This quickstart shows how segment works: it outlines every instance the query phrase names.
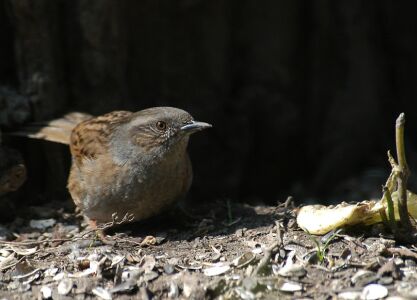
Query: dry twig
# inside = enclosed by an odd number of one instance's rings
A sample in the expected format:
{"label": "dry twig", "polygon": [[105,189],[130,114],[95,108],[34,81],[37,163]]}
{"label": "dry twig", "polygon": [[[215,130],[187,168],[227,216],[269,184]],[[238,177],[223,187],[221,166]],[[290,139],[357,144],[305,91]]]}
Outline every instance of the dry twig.
{"label": "dry twig", "polygon": [[258,265],[254,270],[252,274],[253,275],[259,275],[265,268],[269,262],[272,256],[283,242],[282,238],[281,233],[280,225],[278,221],[276,221],[277,239],[276,241],[272,243],[269,247],[266,248],[264,252],[264,256],[260,261]]}
{"label": "dry twig", "polygon": [[397,186],[398,192],[398,208],[400,217],[400,221],[402,225],[402,230],[409,233],[412,232],[412,227],[409,216],[408,212],[407,203],[407,183],[410,171],[406,160],[404,140],[404,132],[405,116],[402,112],[396,121],[396,143],[398,166]]}

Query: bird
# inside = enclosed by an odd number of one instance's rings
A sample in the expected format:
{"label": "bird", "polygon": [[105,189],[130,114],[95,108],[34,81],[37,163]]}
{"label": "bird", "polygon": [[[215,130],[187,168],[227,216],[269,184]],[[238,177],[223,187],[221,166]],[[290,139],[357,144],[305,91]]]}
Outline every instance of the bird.
{"label": "bird", "polygon": [[72,158],[70,172],[67,183],[67,187],[73,201],[90,223],[95,225],[112,221],[115,213],[120,217],[130,214],[132,221],[141,221],[161,213],[173,204],[185,197],[191,185],[193,175],[191,162],[187,150],[189,138],[193,133],[212,127],[209,123],[196,121],[187,111],[173,107],[153,107],[135,112],[125,111],[115,111],[96,117],[80,113],[71,113],[42,127],[34,126],[29,130],[17,131],[14,135],[22,135],[34,138],[49,140],[69,145]]}

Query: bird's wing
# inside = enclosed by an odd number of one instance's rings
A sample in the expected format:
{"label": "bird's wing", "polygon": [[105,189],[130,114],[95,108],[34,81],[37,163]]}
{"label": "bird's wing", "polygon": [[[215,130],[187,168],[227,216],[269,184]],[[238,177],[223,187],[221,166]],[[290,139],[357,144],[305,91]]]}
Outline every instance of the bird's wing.
{"label": "bird's wing", "polygon": [[132,114],[130,111],[115,111],[110,113],[82,122],[75,127],[72,131],[70,139],[70,150],[74,160],[77,165],[81,165],[85,159],[95,159],[100,155],[105,153],[109,140],[113,126],[122,123],[127,122]]}

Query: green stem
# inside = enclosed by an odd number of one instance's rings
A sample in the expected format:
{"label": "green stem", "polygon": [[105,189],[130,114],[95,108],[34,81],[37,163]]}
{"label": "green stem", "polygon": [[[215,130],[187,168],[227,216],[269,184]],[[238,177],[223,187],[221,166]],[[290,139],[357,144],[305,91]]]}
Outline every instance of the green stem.
{"label": "green stem", "polygon": [[388,219],[389,226],[392,232],[396,232],[396,223],[395,216],[394,205],[392,200],[391,193],[388,187],[384,185],[383,190],[384,196],[383,196],[387,203]]}
{"label": "green stem", "polygon": [[404,132],[405,116],[402,112],[396,121],[396,144],[398,165],[399,169],[399,173],[397,177],[398,201],[398,207],[400,219],[403,228],[406,232],[410,232],[412,228],[410,220],[408,213],[407,202],[407,189],[406,189],[409,172],[405,154],[404,137]]}
{"label": "green stem", "polygon": [[398,164],[402,172],[404,172],[407,177],[408,177],[409,173],[408,165],[406,159],[405,151],[404,138],[404,133],[405,117],[404,113],[401,113],[397,119],[396,122],[396,142],[397,156]]}
{"label": "green stem", "polygon": [[386,212],[384,208],[382,208],[379,212],[383,224],[386,229],[392,231],[392,227],[391,229],[390,226],[386,213]]}

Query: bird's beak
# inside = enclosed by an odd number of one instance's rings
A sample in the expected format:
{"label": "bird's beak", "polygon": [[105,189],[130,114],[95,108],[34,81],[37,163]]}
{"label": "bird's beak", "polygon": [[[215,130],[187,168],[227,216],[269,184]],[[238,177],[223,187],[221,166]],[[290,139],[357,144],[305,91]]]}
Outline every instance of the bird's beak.
{"label": "bird's beak", "polygon": [[193,122],[186,125],[185,125],[180,128],[183,132],[191,134],[192,133],[206,129],[212,127],[212,125],[208,123],[195,121],[191,121]]}

